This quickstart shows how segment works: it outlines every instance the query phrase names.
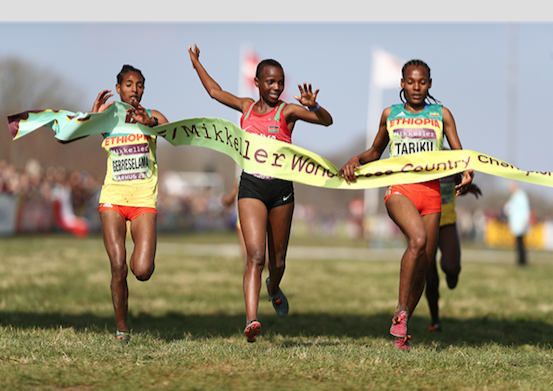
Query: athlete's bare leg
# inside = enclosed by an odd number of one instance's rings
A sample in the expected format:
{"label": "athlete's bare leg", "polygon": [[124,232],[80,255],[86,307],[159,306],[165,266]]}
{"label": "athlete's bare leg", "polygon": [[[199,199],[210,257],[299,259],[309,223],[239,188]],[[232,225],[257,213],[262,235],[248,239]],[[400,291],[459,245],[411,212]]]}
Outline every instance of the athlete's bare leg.
{"label": "athlete's bare leg", "polygon": [[294,207],[294,203],[289,203],[284,205],[276,207],[270,210],[269,214],[268,235],[269,274],[270,280],[268,292],[271,296],[277,294],[285,268],[285,261],[289,240]]}
{"label": "athlete's bare leg", "polygon": [[431,317],[432,321],[431,324],[434,325],[440,322],[439,315],[439,308],[438,304],[439,296],[439,276],[436,263],[436,255],[434,255],[426,275],[426,288],[425,293],[428,304]]}
{"label": "athlete's bare leg", "polygon": [[[125,219],[117,212],[113,210],[105,210],[100,213],[104,243],[110,261],[112,277],[110,287],[118,331],[128,332],[127,322],[128,310],[128,290],[127,279],[128,269],[126,261],[126,249],[125,245],[127,228]],[[154,269],[154,261],[156,246],[156,213],[147,213],[138,217],[131,222],[131,233],[135,245],[130,262],[131,268],[137,279],[144,281],[149,279]]]}
{"label": "athlete's bare leg", "polygon": [[126,279],[128,271],[126,260],[126,253],[125,242],[127,226],[126,228],[126,221],[117,211],[111,210],[103,210],[100,214],[102,229],[103,240],[110,262],[112,276],[110,286],[112,299],[118,331],[128,332],[127,324],[128,304],[128,288]]}
{"label": "athlete's bare leg", "polygon": [[438,245],[440,249],[441,253],[440,265],[445,274],[449,276],[458,276],[461,270],[461,252],[459,239],[456,224],[452,224],[441,227],[439,233]]}
{"label": "athlete's bare leg", "polygon": [[424,254],[419,264],[419,269],[414,284],[413,291],[409,300],[409,314],[413,313],[423,293],[428,269],[436,251],[439,229],[439,224],[441,213],[435,213],[422,216],[427,235],[427,241]]}
{"label": "athlete's bare leg", "polygon": [[261,277],[265,262],[266,246],[268,219],[268,212],[267,208],[263,202],[257,199],[251,198],[241,198],[238,203],[240,222],[246,248],[246,263],[243,280],[243,287],[245,302],[247,321],[257,319],[257,314],[261,283]]}
{"label": "athlete's bare leg", "polygon": [[440,213],[428,215],[421,217],[414,205],[408,198],[402,195],[395,194],[389,197],[386,203],[388,214],[403,232],[407,241],[407,248],[402,257],[400,271],[399,297],[396,312],[406,310],[409,317],[416,306],[424,289],[425,277],[429,264],[429,260],[433,253],[436,243]]}
{"label": "athlete's bare leg", "polygon": [[131,233],[134,244],[134,249],[129,262],[131,270],[138,280],[143,281],[147,281],[153,273],[155,268],[155,257],[157,241],[157,232],[156,228],[157,222],[157,214],[153,213],[146,213],[137,217],[131,221]]}
{"label": "athlete's bare leg", "polygon": [[[440,263],[442,269],[446,275],[456,277],[460,272],[460,244],[455,224],[449,224],[439,228],[438,247],[441,253]],[[426,296],[428,303],[433,326],[440,322],[439,315],[439,277],[436,262],[436,251],[434,254],[433,260],[428,270],[426,277]]]}

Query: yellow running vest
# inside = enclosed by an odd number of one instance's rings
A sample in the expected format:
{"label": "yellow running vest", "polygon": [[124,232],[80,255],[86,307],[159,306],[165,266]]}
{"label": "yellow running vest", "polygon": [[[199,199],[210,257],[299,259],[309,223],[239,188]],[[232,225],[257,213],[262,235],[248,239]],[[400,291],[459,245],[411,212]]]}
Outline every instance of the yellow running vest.
{"label": "yellow running vest", "polygon": [[140,134],[131,135],[113,135],[105,138],[102,143],[102,147],[106,150],[108,154],[106,175],[102,189],[99,202],[125,206],[156,208],[158,189],[158,169],[156,159],[156,136],[147,136]]}

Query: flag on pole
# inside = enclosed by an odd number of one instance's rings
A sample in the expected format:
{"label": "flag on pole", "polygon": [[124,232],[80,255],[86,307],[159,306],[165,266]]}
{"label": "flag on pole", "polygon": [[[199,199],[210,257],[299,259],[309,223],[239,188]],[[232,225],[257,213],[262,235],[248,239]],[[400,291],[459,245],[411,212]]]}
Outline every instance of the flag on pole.
{"label": "flag on pole", "polygon": [[[379,48],[372,49],[372,59],[371,74],[369,84],[367,119],[366,149],[370,148],[377,133],[380,118],[383,108],[383,93],[385,89],[397,88],[399,89],[402,76],[401,70],[404,64],[403,60]],[[364,189],[364,204],[366,216],[374,216],[377,211],[379,200],[378,189]],[[365,230],[371,235],[370,229],[366,225]]]}
{"label": "flag on pole", "polygon": [[369,94],[367,126],[367,148],[369,148],[376,134],[381,113],[383,109],[383,90],[393,88],[399,88],[402,76],[401,71],[404,61],[385,51],[379,48],[372,50],[372,58],[371,75],[369,83]]}
{"label": "flag on pole", "polygon": [[239,88],[239,97],[250,97],[257,100],[258,96],[258,92],[254,80],[257,66],[261,60],[260,58],[253,48],[245,45],[241,50],[240,61]]}
{"label": "flag on pole", "polygon": [[386,89],[399,87],[402,76],[401,71],[404,61],[381,49],[378,48],[373,50],[372,79],[372,86],[381,89]]}

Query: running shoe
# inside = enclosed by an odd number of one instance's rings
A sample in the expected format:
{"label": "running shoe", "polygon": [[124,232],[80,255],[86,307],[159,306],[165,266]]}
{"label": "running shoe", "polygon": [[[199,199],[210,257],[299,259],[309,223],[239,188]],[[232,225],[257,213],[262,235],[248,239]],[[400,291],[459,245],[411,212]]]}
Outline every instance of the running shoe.
{"label": "running shoe", "polygon": [[118,341],[125,344],[130,342],[131,338],[130,333],[127,332],[117,331],[113,338]]}
{"label": "running shoe", "polygon": [[391,336],[399,337],[403,337],[407,336],[407,314],[404,310],[394,315],[392,321],[392,325],[390,329]]}
{"label": "running shoe", "polygon": [[449,288],[450,289],[454,289],[456,286],[457,285],[459,276],[457,275],[454,276],[446,275],[446,281]]}
{"label": "running shoe", "polygon": [[411,336],[409,335],[407,335],[403,337],[397,337],[395,341],[395,348],[404,351],[409,351],[410,346],[410,342]]}
{"label": "running shoe", "polygon": [[[279,287],[277,294],[271,296],[269,301],[272,301],[273,306],[278,316],[282,318],[286,317],[289,311],[289,306],[288,301],[286,297],[283,293]],[[267,289],[269,290],[269,284],[270,280],[269,276],[266,280]],[[270,294],[268,291],[269,295],[270,297]]]}
{"label": "running shoe", "polygon": [[437,322],[439,323],[432,324],[432,325],[428,327],[428,331],[431,332],[442,332],[442,328],[441,323]]}
{"label": "running shoe", "polygon": [[254,342],[256,341],[256,337],[261,333],[261,325],[259,321],[255,320],[251,320],[247,322],[247,325],[244,331],[244,333],[247,338],[247,342]]}

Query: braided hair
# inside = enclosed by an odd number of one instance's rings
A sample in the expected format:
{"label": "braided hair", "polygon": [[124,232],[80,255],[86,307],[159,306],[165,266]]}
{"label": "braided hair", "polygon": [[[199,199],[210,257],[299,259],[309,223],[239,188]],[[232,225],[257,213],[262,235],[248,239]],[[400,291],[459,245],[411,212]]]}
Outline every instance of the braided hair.
{"label": "braided hair", "polygon": [[124,75],[129,72],[135,72],[139,74],[142,78],[143,80],[143,84],[145,84],[145,78],[140,70],[136,68],[131,65],[126,64],[124,65],[123,65],[122,69],[117,76],[117,84],[121,84],[123,80]]}
{"label": "braided hair", "polygon": [[[421,66],[426,69],[428,76],[428,80],[431,80],[431,72],[430,68],[424,61],[417,59],[413,59],[404,64],[402,68],[402,76],[405,80],[405,75],[406,69],[410,66],[417,66],[415,67]],[[433,101],[435,103],[441,103],[428,92],[425,98],[425,102],[428,99]],[[400,98],[403,103],[406,101],[404,88],[402,88],[399,93]],[[426,102],[429,103],[431,102]]]}

